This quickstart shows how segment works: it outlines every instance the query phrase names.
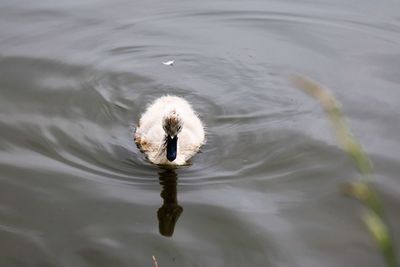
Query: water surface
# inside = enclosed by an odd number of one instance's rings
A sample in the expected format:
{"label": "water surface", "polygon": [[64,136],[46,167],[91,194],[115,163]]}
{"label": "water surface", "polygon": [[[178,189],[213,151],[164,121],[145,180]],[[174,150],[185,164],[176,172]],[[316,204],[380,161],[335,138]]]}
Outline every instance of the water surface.
{"label": "water surface", "polygon": [[[384,266],[381,256],[360,218],[363,210],[358,203],[339,194],[340,184],[358,178],[356,168],[338,147],[322,109],[290,83],[290,74],[297,73],[309,76],[330,88],[341,104],[355,134],[375,164],[378,179],[376,185],[383,198],[396,240],[400,245],[400,179],[400,108],[400,2],[391,0],[379,1],[138,1],[42,1],[2,0],[0,8],[0,266],[152,266],[152,254],[157,257],[159,266]],[[207,143],[189,166],[170,172],[151,165],[137,149],[132,138],[136,122],[149,102],[163,94],[175,94],[189,99],[207,126]],[[175,59],[174,67],[165,66],[160,62]]]}

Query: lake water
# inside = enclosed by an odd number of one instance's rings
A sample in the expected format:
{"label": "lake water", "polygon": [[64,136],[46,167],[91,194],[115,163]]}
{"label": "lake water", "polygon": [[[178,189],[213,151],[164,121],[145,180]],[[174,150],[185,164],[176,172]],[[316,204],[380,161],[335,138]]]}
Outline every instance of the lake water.
{"label": "lake water", "polygon": [[[114,266],[153,266],[152,256],[156,256],[159,267],[178,266],[343,266],[385,266],[380,253],[361,219],[364,210],[359,203],[340,194],[340,185],[359,178],[353,163],[339,148],[326,117],[319,105],[290,82],[290,76],[295,73],[311,77],[329,88],[341,104],[354,133],[374,162],[377,177],[376,186],[384,202],[399,254],[400,239],[400,2],[396,0],[372,1],[320,1],[316,0],[252,1],[133,1],[123,0],[49,1],[1,0],[0,5],[0,266]],[[164,94],[176,94],[189,100],[207,126],[207,143],[189,166],[173,171],[164,170],[150,164],[134,145],[133,138],[135,124],[149,102]],[[162,61],[175,60],[174,66],[164,66]]]}

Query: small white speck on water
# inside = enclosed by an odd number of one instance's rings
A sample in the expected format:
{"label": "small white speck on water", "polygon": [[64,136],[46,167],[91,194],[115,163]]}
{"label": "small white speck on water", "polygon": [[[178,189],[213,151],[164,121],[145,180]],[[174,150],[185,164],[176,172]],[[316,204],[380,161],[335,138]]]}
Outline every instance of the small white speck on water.
{"label": "small white speck on water", "polygon": [[167,66],[172,66],[173,65],[175,61],[174,60],[171,60],[167,61],[161,63]]}

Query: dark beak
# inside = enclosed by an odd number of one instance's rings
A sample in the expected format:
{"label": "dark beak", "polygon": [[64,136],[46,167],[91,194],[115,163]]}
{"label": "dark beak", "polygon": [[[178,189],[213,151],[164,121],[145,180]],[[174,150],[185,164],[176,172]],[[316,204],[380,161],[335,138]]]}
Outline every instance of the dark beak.
{"label": "dark beak", "polygon": [[167,136],[167,159],[172,162],[173,161],[176,159],[177,153],[177,136],[176,136],[173,138],[172,138],[169,136]]}

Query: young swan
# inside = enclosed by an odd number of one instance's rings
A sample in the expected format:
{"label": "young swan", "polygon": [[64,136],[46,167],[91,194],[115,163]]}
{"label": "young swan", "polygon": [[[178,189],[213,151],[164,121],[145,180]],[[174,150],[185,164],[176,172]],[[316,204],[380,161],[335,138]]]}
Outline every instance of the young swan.
{"label": "young swan", "polygon": [[193,110],[190,104],[182,98],[175,96],[164,96],[155,100],[147,109],[140,119],[138,126],[135,133],[134,140],[141,151],[145,153],[147,157],[152,163],[160,165],[184,165],[193,155],[197,153],[200,148],[204,143],[205,137],[203,124]]}

